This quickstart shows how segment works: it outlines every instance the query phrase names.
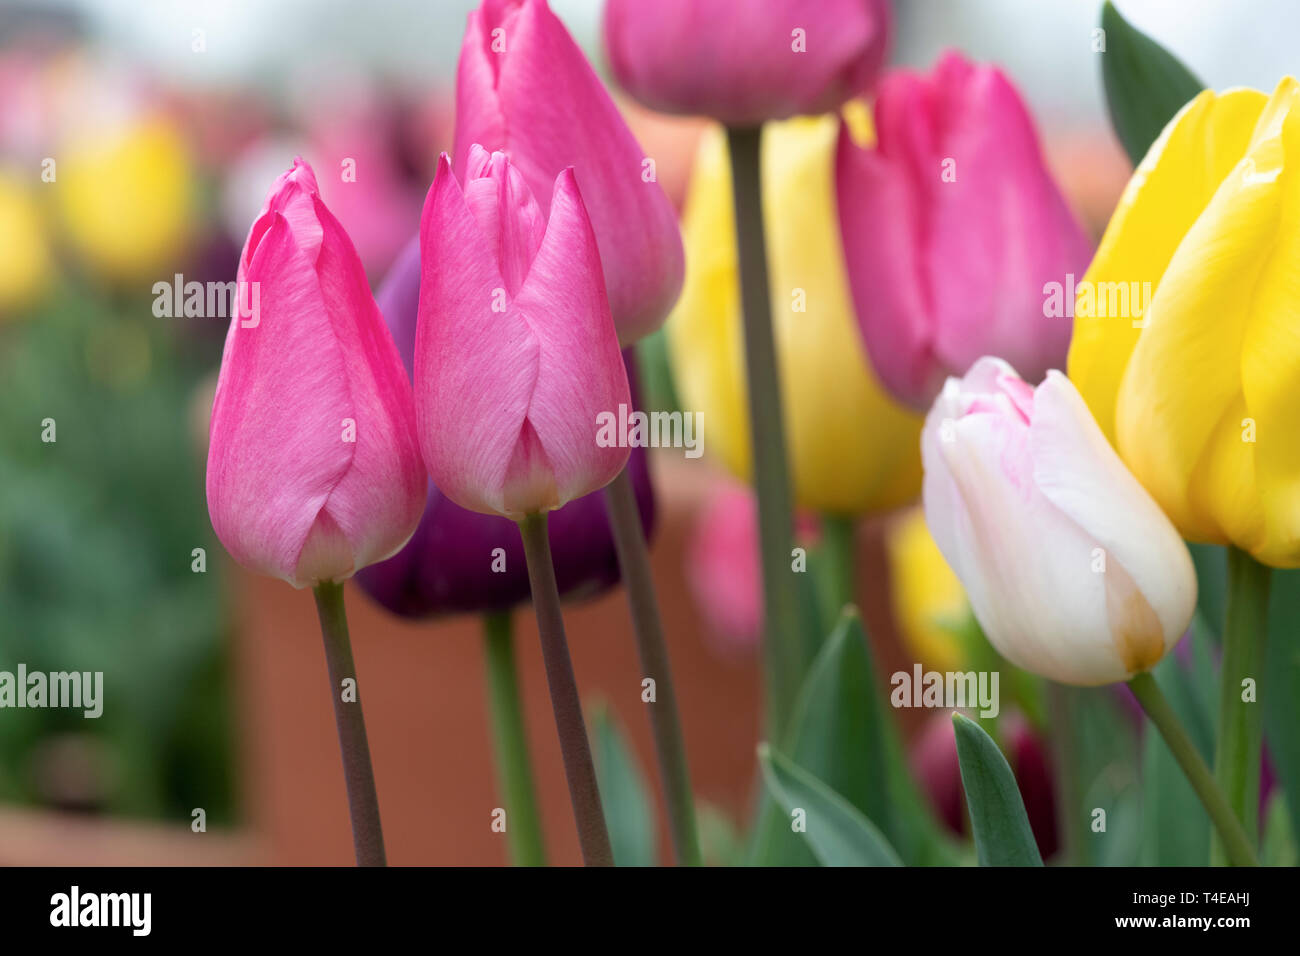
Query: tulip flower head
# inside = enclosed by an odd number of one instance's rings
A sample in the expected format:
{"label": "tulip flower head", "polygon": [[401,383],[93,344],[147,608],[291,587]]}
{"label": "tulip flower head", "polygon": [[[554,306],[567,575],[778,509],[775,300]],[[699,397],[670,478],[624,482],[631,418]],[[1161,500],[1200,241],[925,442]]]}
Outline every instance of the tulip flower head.
{"label": "tulip flower head", "polygon": [[1034,389],[1001,360],[982,357],[962,379],[950,378],[931,410],[922,434],[925,518],[937,545],[965,587],[973,610],[990,641],[1011,663],[1064,684],[1095,685],[1126,680],[1154,666],[1185,632],[1196,606],[1196,580],[1190,556],[1175,528],[1110,447],[1073,385],[1054,370]]}
{"label": "tulip flower head", "polygon": [[948,374],[960,374],[983,354],[1002,355],[1033,382],[1063,363],[1070,338],[1070,320],[1045,308],[1044,286],[1087,268],[1091,247],[1046,168],[1032,120],[1017,91],[996,67],[973,65],[956,52],[948,52],[928,76],[901,70],[884,77],[875,103],[876,143],[859,147],[847,125],[841,131],[836,160],[836,190],[848,275],[863,341],[883,384],[900,400],[921,410],[930,404]]}
{"label": "tulip flower head", "polygon": [[1080,290],[1068,372],[1123,459],[1188,539],[1238,546],[1262,563],[1278,567],[1300,567],[1300,461],[1295,426],[1300,417],[1296,370],[1300,347],[1296,334],[1300,283],[1300,82],[1286,77],[1271,96],[1249,89],[1201,93],[1174,117],[1150,149],[1123,194]]}
{"label": "tulip flower head", "polygon": [[[388,560],[367,567],[357,574],[357,581],[372,598],[393,613],[409,617],[505,611],[530,600],[530,587],[520,535],[515,523],[501,516],[468,511],[449,499],[430,480],[424,516],[408,544]],[[603,593],[620,581],[620,571],[603,493],[594,493],[569,503],[549,518],[548,527],[558,589],[564,600],[578,601]],[[416,236],[402,253],[377,292],[376,298],[409,374],[413,374],[421,272],[420,239]],[[631,451],[629,468],[647,540],[654,531],[655,504],[646,449],[638,446]],[[637,393],[632,352],[624,352],[633,399]]]}
{"label": "tulip flower head", "polygon": [[639,0],[609,0],[605,10],[604,35],[612,70],[625,89],[650,108],[671,113],[704,114],[732,126],[756,126],[770,120],[830,112],[868,89],[884,64],[889,42],[892,13],[888,0],[758,0],[660,0],[652,5]]}
{"label": "tulip flower head", "polygon": [[563,170],[555,181],[548,220],[522,176],[504,153],[471,149],[463,190],[444,153],[425,204],[421,227],[422,275],[415,357],[416,411],[421,450],[433,481],[450,499],[470,510],[516,518],[551,510],[608,484],[628,462],[628,447],[602,447],[596,440],[598,414],[631,404],[629,386],[606,296],[597,245],[572,169]]}
{"label": "tulip flower head", "polygon": [[412,397],[401,360],[374,301],[359,258],[347,234],[321,201],[311,167],[300,160],[278,178],[249,234],[238,268],[239,288],[258,283],[258,315],[235,314],[227,336],[212,410],[206,494],[214,531],[233,557],[242,565],[285,580],[299,588],[348,578],[360,568],[394,554],[413,533],[424,505],[425,475],[418,451]]}
{"label": "tulip flower head", "polygon": [[646,156],[585,56],[544,0],[486,0],[469,17],[458,67],[454,170],[463,182],[468,177],[473,145],[505,152],[531,190],[545,218],[549,211],[551,185],[563,170],[572,166],[588,208],[600,252],[610,304],[621,343],[628,346],[659,327],[676,300],[683,278],[683,253],[675,211],[657,180],[653,158]]}

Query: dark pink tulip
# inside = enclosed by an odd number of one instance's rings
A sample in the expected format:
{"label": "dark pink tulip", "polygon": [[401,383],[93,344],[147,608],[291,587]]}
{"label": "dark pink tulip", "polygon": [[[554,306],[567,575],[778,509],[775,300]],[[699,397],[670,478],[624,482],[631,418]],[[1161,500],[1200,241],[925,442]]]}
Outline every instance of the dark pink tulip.
{"label": "dark pink tulip", "polygon": [[464,181],[473,144],[507,153],[539,202],[544,217],[549,211],[551,185],[563,170],[572,166],[597,237],[611,307],[621,343],[628,346],[659,327],[677,299],[683,280],[683,252],[676,216],[654,173],[653,157],[646,157],[591,65],[544,0],[486,0],[470,15],[458,69],[454,170]]}
{"label": "dark pink tulip", "polygon": [[412,395],[401,361],[368,287],[363,267],[347,234],[321,201],[311,168],[299,160],[277,180],[249,234],[238,267],[239,288],[251,290],[229,325],[211,417],[207,483],[208,508],[216,534],[238,563],[300,587],[341,580],[399,550],[414,531],[424,504],[425,475],[418,451]]}
{"label": "dark pink tulip", "polygon": [[[446,497],[430,480],[424,516],[409,543],[393,557],[361,570],[356,580],[373,599],[395,614],[412,617],[508,610],[530,600],[530,589],[521,537],[515,523],[503,517],[468,511]],[[580,600],[600,594],[620,581],[620,570],[601,492],[593,492],[550,514],[548,530],[559,592],[565,600]],[[413,373],[421,269],[418,236],[401,254],[375,296],[409,374]],[[654,529],[655,505],[645,448],[632,448],[629,467],[645,534],[649,539]],[[625,354],[633,400],[637,395],[631,352]]]}
{"label": "dark pink tulip", "polygon": [[421,449],[432,480],[450,499],[470,510],[516,518],[551,510],[606,485],[625,467],[630,449],[598,443],[598,418],[632,402],[606,295],[596,242],[572,169],[563,170],[555,181],[548,221],[523,178],[503,152],[489,153],[480,147],[470,152],[463,191],[444,153],[424,207],[421,228],[422,275],[415,359],[416,416]]}
{"label": "dark pink tulip", "polygon": [[886,61],[892,16],[887,0],[693,0],[608,0],[603,30],[611,67],[620,84],[645,105],[665,112],[708,115],[731,126],[753,126],[798,114],[829,113],[870,86]]}
{"label": "dark pink tulip", "polygon": [[961,376],[979,356],[995,355],[1009,362],[1030,384],[1037,384],[1049,368],[1063,368],[1073,325],[1070,318],[1048,313],[1046,283],[1066,284],[1069,272],[1081,278],[1092,250],[1046,167],[1032,120],[1015,88],[996,67],[973,65],[956,52],[948,52],[929,75],[899,70],[882,79],[875,105],[876,146],[867,149],[856,145],[846,125],[841,128],[836,164],[839,216],[851,290],[866,348],[883,383],[897,398],[917,408],[928,407],[948,375]]}

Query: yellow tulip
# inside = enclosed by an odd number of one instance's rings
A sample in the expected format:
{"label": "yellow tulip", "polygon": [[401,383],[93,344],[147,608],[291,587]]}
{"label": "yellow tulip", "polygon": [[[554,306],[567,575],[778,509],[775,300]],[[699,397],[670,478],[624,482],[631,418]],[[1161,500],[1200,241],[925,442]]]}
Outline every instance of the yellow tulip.
{"label": "yellow tulip", "polygon": [[45,223],[32,186],[12,173],[0,169],[0,251],[0,317],[12,314],[34,303],[48,285],[52,272],[52,262]]}
{"label": "yellow tulip", "polygon": [[57,193],[62,221],[72,245],[92,267],[108,277],[128,281],[152,277],[158,270],[170,268],[189,236],[193,220],[194,176],[189,153],[179,129],[162,117],[141,117],[116,128],[87,130],[64,146],[57,170]]}
{"label": "yellow tulip", "polygon": [[[1300,566],[1300,334],[1300,84],[1287,77],[1270,97],[1252,89],[1201,93],[1172,120],[1140,164],[1123,195],[1079,291],[1068,373],[1129,467],[1188,539],[1239,546],[1267,565]],[[1144,282],[1151,293],[1142,313]]]}
{"label": "yellow tulip", "polygon": [[964,670],[967,653],[959,632],[969,618],[970,610],[962,584],[949,567],[928,529],[923,509],[918,507],[909,511],[890,527],[887,541],[890,566],[890,584],[894,616],[908,649],[927,669],[948,672]]}
{"label": "yellow tulip", "polygon": [[[916,497],[920,481],[919,438],[921,419],[886,396],[869,366],[854,317],[844,269],[834,196],[833,169],[838,117],[818,117],[766,124],[762,147],[763,196],[773,316],[795,499],[798,506],[824,512],[851,515],[890,508]],[[702,412],[708,448],[740,479],[750,480],[751,459],[730,171],[722,129],[710,128],[701,142],[683,215],[686,274],[682,295],[666,326],[674,379],[685,408]]]}

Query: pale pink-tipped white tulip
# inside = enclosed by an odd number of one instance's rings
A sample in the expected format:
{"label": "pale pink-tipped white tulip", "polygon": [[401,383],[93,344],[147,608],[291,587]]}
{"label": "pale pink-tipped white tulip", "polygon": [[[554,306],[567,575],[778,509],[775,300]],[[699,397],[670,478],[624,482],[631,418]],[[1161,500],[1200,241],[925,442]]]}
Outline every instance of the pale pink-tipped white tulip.
{"label": "pale pink-tipped white tulip", "polygon": [[1070,380],[1053,370],[1037,388],[1030,387],[1002,360],[981,357],[962,379],[949,378],[929,414],[922,436],[925,518],[938,546],[965,587],[976,616],[991,642],[1012,663],[1048,678],[1076,685],[1096,685],[1125,680],[1154,666],[1185,632],[1196,606],[1196,579],[1188,550],[1169,520],[1115,454]]}
{"label": "pale pink-tipped white tulip", "polygon": [[612,69],[620,84],[648,107],[670,113],[706,115],[732,126],[754,126],[799,114],[827,113],[870,88],[884,63],[890,39],[892,12],[886,0],[657,0],[607,0],[603,32]]}
{"label": "pale pink-tipped white tulip", "polygon": [[957,52],[948,52],[928,75],[900,69],[886,75],[879,85],[874,111],[876,143],[869,147],[857,146],[847,126],[842,126],[836,161],[836,185],[847,272],[864,344],[884,385],[900,400],[921,410],[930,404],[948,374],[960,374],[982,355],[993,354],[1005,358],[1035,384],[1049,368],[1063,367],[1073,326],[1069,318],[1046,314],[1046,283],[1067,284],[1070,273],[1081,276],[1091,256],[1091,245],[1066,204],[1045,163],[1032,118],[1015,88],[997,67],[972,64]]}
{"label": "pale pink-tipped white tulip", "polygon": [[249,234],[237,271],[242,305],[232,320],[225,344],[212,413],[206,483],[209,513],[218,538],[239,564],[301,587],[348,578],[362,567],[387,558],[401,548],[414,531],[424,506],[426,475],[418,453],[412,393],[400,357],[371,294],[361,262],[346,232],[320,199],[314,174],[307,164],[299,160],[277,179]]}
{"label": "pale pink-tipped white tulip", "polygon": [[544,215],[548,212],[552,183],[565,168],[572,167],[583,194],[599,246],[612,313],[623,345],[630,345],[660,326],[676,300],[683,282],[684,257],[676,215],[658,180],[653,156],[645,155],[593,68],[545,0],[486,0],[469,17],[458,67],[454,171],[464,181],[472,145],[506,152],[532,191]]}
{"label": "pale pink-tipped white tulip", "polygon": [[555,179],[548,220],[524,179],[504,153],[470,150],[463,189],[444,153],[425,204],[421,226],[422,272],[415,358],[416,410],[421,450],[434,483],[451,499],[466,509],[514,517],[547,511],[604,486],[625,466],[630,449],[598,444],[597,416],[631,404],[628,381],[606,295],[597,243],[571,168]]}

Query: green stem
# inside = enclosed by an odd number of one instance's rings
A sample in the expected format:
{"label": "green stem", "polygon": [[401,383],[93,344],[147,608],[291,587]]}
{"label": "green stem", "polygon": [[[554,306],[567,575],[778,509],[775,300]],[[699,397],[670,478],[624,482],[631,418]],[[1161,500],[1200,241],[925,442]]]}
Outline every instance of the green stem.
{"label": "green stem", "polygon": [[829,604],[828,621],[838,621],[846,605],[855,604],[857,558],[856,543],[856,522],[852,517],[824,514],[821,521],[822,547],[827,566],[826,585]]}
{"label": "green stem", "polygon": [[548,536],[546,514],[527,515],[519,522],[557,731],[583,858],[587,866],[613,866],[613,857],[580,701],[567,644]]}
{"label": "green stem", "polygon": [[[1061,835],[1061,860],[1072,865],[1083,865],[1086,828],[1079,777],[1080,758],[1075,726],[1074,689],[1049,680],[1046,684],[1046,699],[1048,715],[1048,739],[1057,790],[1056,811],[1058,831]],[[1004,674],[1008,673],[1007,668],[1001,668]]]}
{"label": "green stem", "polygon": [[515,658],[512,615],[508,610],[484,614],[484,633],[493,747],[499,784],[507,813],[507,836],[512,861],[518,866],[545,866],[546,857],[532,772],[528,751]]}
{"label": "green stem", "polygon": [[[1253,845],[1258,831],[1258,808],[1262,739],[1262,710],[1256,701],[1242,701],[1242,680],[1249,678],[1255,682],[1257,700],[1259,684],[1263,680],[1271,570],[1237,548],[1228,547],[1228,590],[1221,673],[1219,722],[1215,762],[1216,778]],[[1211,863],[1224,863],[1225,848],[1215,839],[1211,845]]]}
{"label": "green stem", "polygon": [[[386,859],[376,789],[365,727],[359,688],[350,642],[341,583],[327,582],[315,586],[314,594],[321,626],[343,766],[353,833],[354,847],[358,866],[386,866]],[[347,678],[354,682],[346,696],[342,684]]]}
{"label": "green stem", "polygon": [[698,866],[702,861],[697,832],[693,797],[673,678],[658,605],[648,551],[629,468],[625,468],[605,490],[605,500],[624,584],[626,588],[643,676],[655,680],[655,698],[650,707],[650,716],[675,855],[679,865]]}
{"label": "green stem", "polygon": [[1145,671],[1131,679],[1128,685],[1163,738],[1204,806],[1221,841],[1227,861],[1239,866],[1258,866],[1251,840],[1217,782],[1151,674]]}
{"label": "green stem", "polygon": [[761,128],[728,128],[743,321],[753,472],[757,500],[765,627],[764,643],[768,739],[780,740],[801,682],[797,595],[790,562],[793,542],[791,489],[787,463],[782,404],[773,327],[763,219],[760,167]]}

